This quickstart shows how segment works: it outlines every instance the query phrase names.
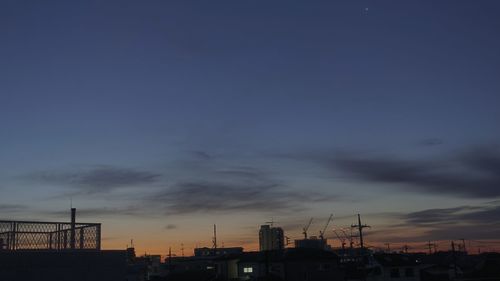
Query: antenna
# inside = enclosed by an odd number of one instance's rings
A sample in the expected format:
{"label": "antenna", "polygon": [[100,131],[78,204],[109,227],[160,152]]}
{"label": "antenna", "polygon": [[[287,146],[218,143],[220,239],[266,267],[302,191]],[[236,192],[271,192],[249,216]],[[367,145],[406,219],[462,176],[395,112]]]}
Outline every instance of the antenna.
{"label": "antenna", "polygon": [[273,227],[274,223],[276,223],[274,220],[274,218],[271,218],[271,221],[265,222],[266,224],[270,224],[271,227]]}

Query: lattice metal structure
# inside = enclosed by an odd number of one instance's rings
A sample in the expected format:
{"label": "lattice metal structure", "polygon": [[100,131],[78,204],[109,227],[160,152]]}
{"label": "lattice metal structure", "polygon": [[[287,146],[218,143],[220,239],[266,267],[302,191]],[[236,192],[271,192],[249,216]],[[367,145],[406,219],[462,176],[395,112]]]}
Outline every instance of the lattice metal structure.
{"label": "lattice metal structure", "polygon": [[97,223],[78,223],[56,222],[13,221],[0,221],[0,251],[39,250],[100,250],[101,246],[101,224]]}

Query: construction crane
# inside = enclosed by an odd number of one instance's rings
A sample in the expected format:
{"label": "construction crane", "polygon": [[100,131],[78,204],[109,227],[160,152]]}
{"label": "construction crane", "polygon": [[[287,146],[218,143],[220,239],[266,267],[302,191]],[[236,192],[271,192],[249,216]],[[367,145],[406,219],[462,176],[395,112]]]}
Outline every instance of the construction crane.
{"label": "construction crane", "polygon": [[313,219],[312,217],[311,217],[308,223],[303,229],[304,239],[305,239],[309,238],[307,236],[307,232],[312,223]]}
{"label": "construction crane", "polygon": [[328,226],[331,221],[333,217],[333,214],[330,214],[330,216],[327,221],[327,222],[324,227],[322,231],[321,230],[319,236],[321,240],[324,240],[324,235]]}
{"label": "construction crane", "polygon": [[346,237],[343,237],[340,235],[338,233],[335,229],[334,232],[334,233],[341,243],[342,250],[346,249],[345,248],[346,242],[345,243]]}
{"label": "construction crane", "polygon": [[349,240],[349,245],[352,250],[354,244],[352,232],[352,228],[351,230],[351,234],[350,235],[345,231],[346,230],[341,228],[340,230],[346,239]]}

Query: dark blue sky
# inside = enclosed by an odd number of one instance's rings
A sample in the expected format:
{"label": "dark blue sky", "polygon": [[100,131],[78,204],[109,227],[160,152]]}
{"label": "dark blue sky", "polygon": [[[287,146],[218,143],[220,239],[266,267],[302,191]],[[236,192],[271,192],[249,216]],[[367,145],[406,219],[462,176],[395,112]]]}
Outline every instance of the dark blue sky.
{"label": "dark blue sky", "polygon": [[[131,222],[148,223],[149,231],[165,236],[164,219],[150,215],[168,213],[171,233],[200,220],[229,224],[240,238],[248,226],[256,226],[273,215],[291,224],[311,216],[327,216],[331,212],[347,216],[360,212],[373,215],[373,221],[382,225],[395,218],[379,216],[380,212],[399,213],[398,219],[411,221],[404,215],[428,208],[450,208],[474,205],[500,212],[497,203],[488,202],[500,197],[499,187],[500,93],[500,2],[494,1],[240,1],[1,1],[0,6],[0,184],[2,216],[30,218],[35,211],[44,219],[67,207],[68,196],[94,220],[104,220],[113,231]],[[111,234],[119,244],[128,240],[128,235]],[[250,230],[249,242],[255,237]]]}

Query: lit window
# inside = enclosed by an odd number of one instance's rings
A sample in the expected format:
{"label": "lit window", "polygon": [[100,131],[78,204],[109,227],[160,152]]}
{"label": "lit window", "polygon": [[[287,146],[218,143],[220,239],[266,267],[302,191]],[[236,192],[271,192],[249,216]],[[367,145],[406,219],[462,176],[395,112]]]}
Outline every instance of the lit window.
{"label": "lit window", "polygon": [[243,270],[244,273],[252,273],[253,271],[253,267],[244,267]]}

